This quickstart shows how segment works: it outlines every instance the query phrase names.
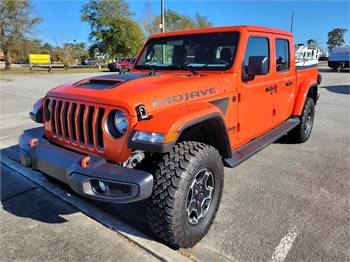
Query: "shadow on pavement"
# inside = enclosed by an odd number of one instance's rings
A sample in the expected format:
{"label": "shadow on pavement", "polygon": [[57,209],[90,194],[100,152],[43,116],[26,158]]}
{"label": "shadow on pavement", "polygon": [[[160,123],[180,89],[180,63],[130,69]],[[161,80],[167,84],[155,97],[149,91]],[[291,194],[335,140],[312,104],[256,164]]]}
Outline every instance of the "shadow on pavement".
{"label": "shadow on pavement", "polygon": [[350,86],[348,85],[336,85],[332,86],[326,86],[326,88],[328,91],[340,94],[345,94],[349,95],[350,93]]}
{"label": "shadow on pavement", "polygon": [[77,212],[77,210],[63,202],[58,200],[55,196],[49,194],[43,189],[16,172],[1,164],[1,203],[4,210],[16,216],[28,218],[46,223],[63,223],[67,221],[63,216],[72,214]]}
{"label": "shadow on pavement", "polygon": [[93,201],[92,204],[96,207],[102,210],[112,216],[116,217],[121,220],[125,223],[140,231],[149,236],[154,237],[149,229],[146,218],[147,200],[138,203],[122,204],[117,205],[115,204],[105,203],[97,201]]}
{"label": "shadow on pavement", "polygon": [[349,73],[349,69],[341,69],[339,72],[334,70],[330,68],[321,68],[323,67],[319,68],[319,72],[326,73]]}
{"label": "shadow on pavement", "polygon": [[[23,176],[1,164],[1,201],[3,208],[8,212],[21,217],[27,217],[47,223],[64,223],[66,220],[60,216],[74,213],[79,211],[58,199],[39,186],[38,186]],[[69,186],[61,182],[43,174],[48,181],[66,191],[70,194],[78,197],[111,216],[119,219],[125,223],[149,236],[152,235],[148,227],[146,219],[146,201],[128,204],[121,204],[117,205],[88,199],[78,196],[71,190]],[[14,161],[19,162],[19,146],[18,145],[3,149],[0,153]]]}
{"label": "shadow on pavement", "polygon": [[333,71],[329,68],[319,68],[319,72],[325,73],[327,72],[331,72]]}

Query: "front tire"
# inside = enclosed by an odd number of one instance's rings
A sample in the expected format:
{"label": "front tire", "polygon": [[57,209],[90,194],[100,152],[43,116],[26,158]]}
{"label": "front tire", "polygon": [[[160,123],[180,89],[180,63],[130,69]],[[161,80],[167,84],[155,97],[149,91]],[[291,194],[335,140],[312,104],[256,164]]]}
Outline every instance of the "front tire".
{"label": "front tire", "polygon": [[301,121],[299,125],[292,130],[287,136],[289,142],[292,143],[302,143],[306,142],[309,138],[310,137],[313,125],[315,112],[315,105],[313,99],[309,97],[307,97],[303,108],[302,114],[300,118]]}
{"label": "front tire", "polygon": [[202,143],[194,142],[182,142],[174,146],[171,152],[165,154],[159,163],[154,175],[154,187],[152,195],[149,201],[147,216],[150,228],[156,237],[166,244],[175,248],[186,248],[191,247],[201,240],[208,231],[216,215],[221,198],[223,187],[223,165],[221,157],[218,151],[213,147]]}

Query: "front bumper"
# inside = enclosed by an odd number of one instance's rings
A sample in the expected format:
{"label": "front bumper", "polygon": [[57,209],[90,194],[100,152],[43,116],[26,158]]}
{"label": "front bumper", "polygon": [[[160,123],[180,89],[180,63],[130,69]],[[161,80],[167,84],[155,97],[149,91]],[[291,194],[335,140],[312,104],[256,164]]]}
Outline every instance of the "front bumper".
{"label": "front bumper", "polygon": [[[62,148],[49,142],[43,135],[44,133],[43,128],[34,128],[36,129],[26,130],[19,138],[21,164],[44,173],[60,181],[69,185],[73,191],[80,195],[90,198],[102,201],[116,203],[126,203],[139,201],[150,197],[153,187],[153,178],[152,174],[139,170],[127,168],[109,163],[103,158],[96,156],[91,156],[87,166],[83,168],[81,163],[85,155]],[[100,181],[114,189],[102,192],[96,188]],[[33,138],[37,139],[33,144]]]}

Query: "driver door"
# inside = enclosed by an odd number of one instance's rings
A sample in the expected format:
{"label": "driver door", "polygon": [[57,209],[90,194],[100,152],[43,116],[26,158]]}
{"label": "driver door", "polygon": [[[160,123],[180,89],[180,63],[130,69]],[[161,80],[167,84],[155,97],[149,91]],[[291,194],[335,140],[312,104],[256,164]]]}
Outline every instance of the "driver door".
{"label": "driver door", "polygon": [[249,57],[252,56],[264,56],[268,57],[269,63],[269,70],[267,74],[255,76],[253,80],[245,81],[242,80],[239,87],[238,121],[237,138],[243,143],[253,139],[272,128],[273,112],[273,104],[274,88],[275,84],[273,79],[271,69],[272,53],[270,49],[270,38],[265,35],[254,34],[248,38],[242,70],[243,70],[247,73]]}

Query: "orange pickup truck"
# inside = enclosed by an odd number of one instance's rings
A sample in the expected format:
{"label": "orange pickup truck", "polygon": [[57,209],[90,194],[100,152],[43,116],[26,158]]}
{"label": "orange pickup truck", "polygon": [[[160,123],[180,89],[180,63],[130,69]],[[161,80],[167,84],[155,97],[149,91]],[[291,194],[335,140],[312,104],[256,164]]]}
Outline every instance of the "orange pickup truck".
{"label": "orange pickup truck", "polygon": [[295,64],[293,36],[290,32],[254,26],[237,26],[190,30],[153,35],[149,38],[137,58],[131,74],[112,74],[88,78],[75,83],[62,85],[51,90],[35,104],[30,114],[32,119],[43,124],[42,128],[26,131],[20,137],[20,158],[22,164],[40,171],[69,185],[76,193],[89,198],[115,203],[127,203],[147,199],[148,204],[147,219],[154,236],[165,243],[176,248],[193,246],[206,234],[217,212],[223,190],[224,166],[234,167],[268,145],[281,138],[292,143],[301,143],[307,141],[311,134],[318,95],[319,76],[317,67],[296,68]]}

